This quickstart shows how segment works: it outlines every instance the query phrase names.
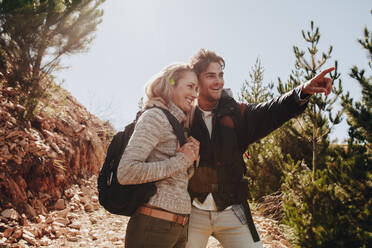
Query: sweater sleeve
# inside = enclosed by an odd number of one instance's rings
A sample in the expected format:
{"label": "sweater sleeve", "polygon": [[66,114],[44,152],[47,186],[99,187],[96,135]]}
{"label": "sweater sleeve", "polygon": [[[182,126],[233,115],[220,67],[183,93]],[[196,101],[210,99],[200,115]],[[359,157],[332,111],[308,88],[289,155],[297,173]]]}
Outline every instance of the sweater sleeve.
{"label": "sweater sleeve", "polygon": [[179,171],[188,168],[191,164],[190,159],[180,152],[176,152],[175,156],[159,161],[146,161],[152,151],[162,139],[162,135],[166,135],[166,128],[172,128],[166,122],[168,121],[164,114],[159,109],[150,109],[143,113],[138,120],[133,133],[123,154],[118,166],[117,175],[118,182],[123,185],[135,184],[139,184],[156,181],[166,178]]}

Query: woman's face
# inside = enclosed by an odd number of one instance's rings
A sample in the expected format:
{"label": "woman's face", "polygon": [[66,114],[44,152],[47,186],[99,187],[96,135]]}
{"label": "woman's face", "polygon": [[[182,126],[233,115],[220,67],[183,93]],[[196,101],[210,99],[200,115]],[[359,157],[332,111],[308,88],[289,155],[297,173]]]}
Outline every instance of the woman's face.
{"label": "woman's face", "polygon": [[188,71],[182,73],[181,78],[178,80],[177,84],[174,89],[173,100],[173,101],[179,108],[185,112],[189,112],[191,110],[193,102],[197,96],[198,85],[198,81],[197,76],[194,72]]}

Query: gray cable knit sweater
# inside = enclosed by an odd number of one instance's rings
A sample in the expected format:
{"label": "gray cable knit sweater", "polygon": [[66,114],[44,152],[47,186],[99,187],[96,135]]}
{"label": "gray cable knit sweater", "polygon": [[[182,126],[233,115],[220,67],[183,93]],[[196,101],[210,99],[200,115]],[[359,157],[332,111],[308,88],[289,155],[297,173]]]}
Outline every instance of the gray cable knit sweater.
{"label": "gray cable knit sweater", "polygon": [[[164,113],[159,108],[152,108],[145,111],[138,120],[133,133],[125,150],[118,167],[117,176],[119,183],[124,185],[145,183],[149,182],[156,181],[157,193],[152,197],[148,203],[152,205],[175,213],[186,214],[190,214],[191,210],[191,201],[187,190],[188,182],[188,174],[187,170],[192,164],[191,160],[182,153],[176,151],[178,145],[178,141],[172,127]],[[186,117],[182,110],[178,108],[175,104],[171,102],[168,109],[180,122],[184,121]]]}

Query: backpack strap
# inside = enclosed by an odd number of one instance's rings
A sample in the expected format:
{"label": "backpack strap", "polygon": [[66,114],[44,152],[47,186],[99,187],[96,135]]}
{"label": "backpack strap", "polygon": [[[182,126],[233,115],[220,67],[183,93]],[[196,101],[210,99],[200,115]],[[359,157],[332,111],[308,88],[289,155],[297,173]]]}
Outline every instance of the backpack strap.
{"label": "backpack strap", "polygon": [[173,115],[167,110],[163,108],[157,107],[163,111],[167,118],[173,128],[181,147],[186,143],[186,139],[184,134],[184,130],[183,126],[179,123],[175,116]]}

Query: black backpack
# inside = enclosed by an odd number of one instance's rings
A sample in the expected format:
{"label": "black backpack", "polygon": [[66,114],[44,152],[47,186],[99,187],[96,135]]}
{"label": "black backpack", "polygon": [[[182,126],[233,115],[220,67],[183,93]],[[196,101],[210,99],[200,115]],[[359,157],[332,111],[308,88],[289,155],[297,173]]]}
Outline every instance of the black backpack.
{"label": "black backpack", "polygon": [[[135,121],[125,127],[124,131],[118,132],[113,138],[108,148],[105,160],[100,172],[97,180],[99,201],[102,206],[108,211],[113,214],[128,216],[131,216],[139,206],[143,205],[149,201],[150,197],[154,195],[157,190],[154,182],[132,185],[120,185],[117,180],[117,169],[123,153],[134,130],[136,122],[141,113],[139,111]],[[168,120],[171,124],[181,146],[186,143],[186,141],[183,128],[176,118],[166,109],[160,108],[165,114]]]}

